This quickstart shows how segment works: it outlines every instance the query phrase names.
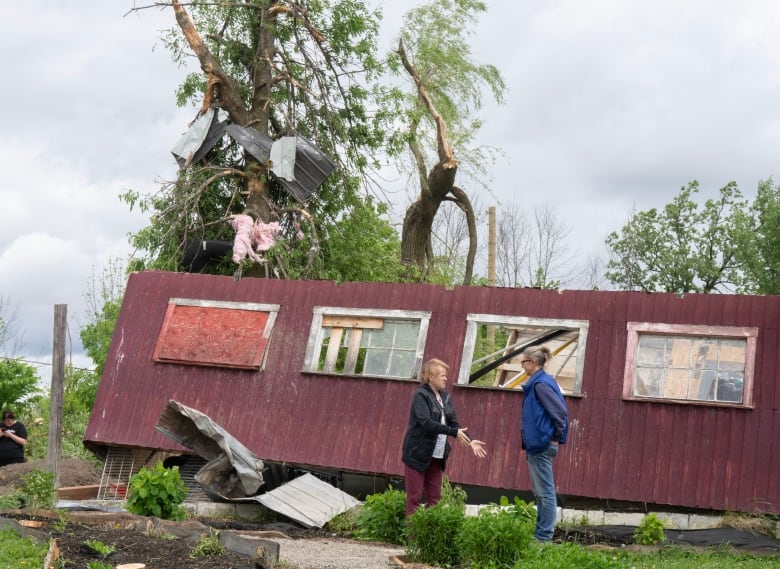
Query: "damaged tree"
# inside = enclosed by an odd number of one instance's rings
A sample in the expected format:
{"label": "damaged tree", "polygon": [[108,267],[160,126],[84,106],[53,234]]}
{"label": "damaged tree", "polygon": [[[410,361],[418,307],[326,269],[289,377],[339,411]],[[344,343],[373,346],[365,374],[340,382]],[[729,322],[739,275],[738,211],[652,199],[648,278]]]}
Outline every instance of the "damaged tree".
{"label": "damaged tree", "polygon": [[[405,117],[407,129],[395,137],[396,151],[400,149],[399,141],[403,141],[408,147],[420,188],[420,196],[407,208],[402,231],[402,261],[419,269],[424,281],[430,279],[435,266],[432,242],[433,221],[444,200],[453,201],[466,215],[469,232],[469,243],[463,283],[470,285],[477,246],[476,225],[473,207],[466,192],[454,183],[460,165],[465,165],[479,185],[486,185],[489,178],[486,162],[490,162],[494,152],[487,148],[467,149],[482,123],[473,116],[481,109],[482,87],[487,86],[498,103],[502,102],[505,86],[498,69],[491,65],[478,65],[470,61],[470,51],[466,40],[467,28],[486,7],[484,3],[470,0],[435,0],[408,13],[396,54],[402,67],[414,83],[414,95],[395,90],[390,95],[399,109],[399,115]],[[426,149],[436,148],[433,167],[429,171]],[[466,158],[458,159],[455,149]]]}
{"label": "damaged tree", "polygon": [[[337,234],[336,223],[357,212],[365,219],[367,208],[374,223],[381,225],[380,213],[371,203],[361,199],[357,191],[370,157],[383,140],[379,117],[369,115],[370,92],[364,85],[379,69],[375,54],[378,15],[369,12],[362,2],[340,1],[321,3],[256,0],[239,3],[184,3],[174,0],[169,5],[173,7],[178,28],[170,31],[166,42],[176,61],[181,62],[191,52],[197,57],[202,73],[191,73],[178,92],[179,103],[200,102],[198,117],[215,110],[226,116],[226,123],[262,141],[293,137],[308,144],[334,165],[336,172],[309,194],[290,192],[269,161],[228,135],[217,139],[207,156],[189,163],[174,182],[165,185],[157,196],[145,197],[129,191],[123,198],[131,205],[153,213],[150,225],[131,238],[135,246],[150,253],[147,259],[137,262],[130,270],[149,268],[175,270],[188,269],[184,253],[201,254],[209,243],[232,242],[237,229],[236,215],[243,215],[265,225],[279,223],[280,246],[270,248],[259,262],[242,263],[250,275],[301,278],[321,276],[331,237]],[[226,273],[236,268],[225,262],[224,249],[216,252],[223,265],[202,270]]]}

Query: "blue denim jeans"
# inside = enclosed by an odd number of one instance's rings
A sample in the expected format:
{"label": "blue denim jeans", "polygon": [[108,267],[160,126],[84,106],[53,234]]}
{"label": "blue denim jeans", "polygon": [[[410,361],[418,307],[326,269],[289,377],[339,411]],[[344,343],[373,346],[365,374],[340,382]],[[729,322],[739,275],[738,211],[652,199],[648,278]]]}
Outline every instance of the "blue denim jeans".
{"label": "blue denim jeans", "polygon": [[551,541],[556,520],[557,500],[553,475],[552,460],[558,453],[558,444],[552,442],[547,449],[537,454],[528,454],[527,457],[532,485],[532,489],[536,499],[537,515],[536,527],[534,535],[538,541]]}

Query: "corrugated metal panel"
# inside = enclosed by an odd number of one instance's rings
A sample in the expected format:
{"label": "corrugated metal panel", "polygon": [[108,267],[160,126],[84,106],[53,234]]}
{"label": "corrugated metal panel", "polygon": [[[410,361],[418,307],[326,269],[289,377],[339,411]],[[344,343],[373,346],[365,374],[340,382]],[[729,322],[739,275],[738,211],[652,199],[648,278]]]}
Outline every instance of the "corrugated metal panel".
{"label": "corrugated metal panel", "polygon": [[[401,443],[416,382],[342,377],[301,372],[314,306],[412,310],[432,312],[424,357],[440,357],[451,364],[451,382],[458,373],[468,313],[589,321],[581,397],[567,397],[572,423],[571,435],[555,464],[558,489],[561,494],[725,510],[780,512],[780,390],[778,386],[780,297],[651,294],[647,293],[456,287],[450,291],[440,286],[272,280],[155,272],[132,274],[85,440],[90,443],[181,450],[153,429],[169,398],[207,414],[264,460],[401,477]],[[750,326],[759,327],[753,409],[625,401],[622,397],[628,322],[658,322],[674,324]],[[271,335],[266,364],[262,371],[154,363],[152,357],[170,297],[270,304],[280,307]],[[518,430],[522,393],[514,391],[450,386],[461,423],[488,445],[489,457],[480,462],[456,444],[447,474],[457,483],[529,491],[530,485]]]}

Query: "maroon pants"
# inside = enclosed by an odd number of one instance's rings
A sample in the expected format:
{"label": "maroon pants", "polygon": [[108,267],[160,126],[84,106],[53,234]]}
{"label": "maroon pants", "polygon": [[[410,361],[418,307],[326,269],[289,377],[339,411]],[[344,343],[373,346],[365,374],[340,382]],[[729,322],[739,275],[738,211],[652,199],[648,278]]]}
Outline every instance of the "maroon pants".
{"label": "maroon pants", "polygon": [[418,471],[405,465],[406,512],[407,516],[411,515],[419,506],[422,502],[424,492],[425,496],[425,506],[432,506],[438,503],[441,497],[441,490],[443,474],[443,461],[440,459],[433,458],[427,470],[423,472]]}

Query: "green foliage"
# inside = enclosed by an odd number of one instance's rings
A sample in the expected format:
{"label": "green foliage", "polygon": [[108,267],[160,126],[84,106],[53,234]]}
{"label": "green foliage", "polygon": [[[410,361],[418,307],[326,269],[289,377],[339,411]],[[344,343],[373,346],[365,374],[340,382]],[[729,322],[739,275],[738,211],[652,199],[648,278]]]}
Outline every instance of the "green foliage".
{"label": "green foliage", "polygon": [[24,416],[32,404],[42,392],[38,384],[40,379],[37,375],[37,370],[31,365],[24,362],[19,358],[0,358],[0,409],[12,408],[18,417]]}
{"label": "green foliage", "polygon": [[[635,569],[639,569],[638,565],[634,564],[633,559],[622,552],[592,551],[575,544],[574,543],[552,544],[537,545],[528,549],[522,560],[515,565],[516,568],[529,569],[622,569],[628,567]],[[652,565],[653,568],[668,567],[665,565]],[[689,569],[695,569],[692,565]]]}
{"label": "green foliage", "polygon": [[[83,446],[83,436],[91,414],[99,378],[94,371],[66,367],[64,384],[61,451],[62,456],[82,459],[92,462],[95,466],[99,466],[96,457]],[[36,419],[26,424],[29,436],[25,451],[26,457],[33,460],[45,458],[48,444],[48,431],[50,420],[50,397],[39,398],[30,411]]]}
{"label": "green foliage", "polygon": [[742,290],[749,293],[775,295],[780,294],[780,185],[775,185],[771,179],[759,182],[756,198],[747,210],[738,212],[736,244],[735,254],[745,273],[745,283]]}
{"label": "green foliage", "polygon": [[[506,87],[498,67],[491,64],[478,64],[473,61],[468,36],[472,35],[480,15],[487,10],[485,3],[477,0],[434,0],[409,10],[405,16],[401,36],[406,51],[423,81],[434,106],[446,123],[449,141],[459,157],[459,168],[477,174],[474,179],[489,179],[489,167],[496,152],[488,148],[468,148],[483,124],[476,117],[480,111],[487,89],[497,103],[503,103]],[[435,156],[436,150],[436,126],[431,115],[426,111],[414,86],[386,89],[384,102],[397,120],[403,120],[405,127],[395,130],[389,140],[388,149],[391,155],[397,155],[407,151],[410,143],[418,145]],[[389,67],[398,75],[408,80],[407,73],[402,67],[399,53],[393,51],[388,58]],[[411,159],[406,169],[412,172],[417,172],[413,157],[407,156]]]}
{"label": "green foliage", "polygon": [[50,508],[53,506],[55,497],[54,474],[50,472],[42,470],[34,470],[22,477],[21,492],[23,496],[26,507],[33,508]]}
{"label": "green foliage", "polygon": [[659,211],[654,208],[647,211],[635,213],[620,232],[612,232],[605,241],[612,254],[607,264],[605,277],[622,290],[656,291],[681,293],[696,292],[710,293],[740,285],[742,277],[737,260],[737,236],[745,205],[736,184],[732,182],[723,187],[717,200],[707,200],[701,210],[691,197],[698,192],[698,182],[694,181],[681,190],[672,202]]}
{"label": "green foliage", "polygon": [[403,543],[406,521],[405,511],[406,507],[406,493],[389,487],[385,492],[368,496],[356,521],[357,530],[356,535],[359,539],[374,540],[399,544]]}
{"label": "green foliage", "polygon": [[396,282],[402,279],[404,268],[400,261],[400,242],[397,232],[384,217],[388,213],[385,205],[374,206],[371,201],[357,203],[348,209],[338,225],[331,228],[332,232],[327,237],[328,247],[323,250],[323,278],[336,281],[369,282]]}
{"label": "green foliage", "polygon": [[[121,196],[128,206],[149,214],[150,225],[130,237],[133,245],[147,255],[137,257],[130,269],[181,270],[185,244],[203,239],[233,241],[234,233],[225,221],[233,214],[252,209],[260,200],[271,212],[260,212],[264,221],[278,220],[283,228],[276,245],[264,255],[267,262],[244,268],[243,275],[294,278],[320,278],[372,280],[387,279],[382,271],[364,263],[366,248],[384,260],[397,241],[383,222],[358,215],[362,223],[376,223],[376,227],[353,228],[348,217],[363,206],[358,194],[365,174],[384,138],[383,123],[387,114],[376,111],[371,86],[381,68],[376,52],[379,16],[359,0],[308,3],[304,9],[297,4],[273,17],[266,17],[267,4],[250,2],[245,4],[191,3],[186,7],[212,61],[227,79],[220,83],[221,106],[235,124],[250,125],[274,138],[293,133],[303,135],[339,165],[335,173],[329,176],[305,206],[294,200],[266,171],[266,165],[255,161],[229,136],[218,142],[204,161],[180,172],[177,180],[163,185],[157,194],[145,196],[131,190]],[[191,74],[177,92],[178,104],[201,106],[207,84],[204,74]],[[176,63],[191,58],[190,48],[179,28],[167,31],[164,40]],[[229,275],[237,268],[228,259],[204,271]],[[359,247],[339,245],[343,237],[349,236],[353,245],[360,242],[359,233],[370,235],[369,243]],[[339,228],[342,221],[349,221],[345,232]],[[260,182],[267,184],[259,197]],[[389,243],[372,243],[386,237]]]}
{"label": "green foliage", "polygon": [[101,561],[92,561],[87,564],[87,569],[113,569],[113,565],[108,564]]}
{"label": "green foliage", "polygon": [[180,520],[186,518],[186,512],[181,505],[186,496],[187,490],[180,477],[178,465],[170,469],[163,467],[162,461],[158,461],[154,468],[149,469],[142,467],[139,472],[130,478],[129,494],[126,505],[127,509],[133,513],[146,516],[154,516],[164,519]]}
{"label": "green foliage", "polygon": [[0,496],[0,510],[7,510],[20,509],[24,503],[24,496],[19,492],[15,492],[13,493]]}
{"label": "green foliage", "polygon": [[21,567],[42,567],[44,559],[48,549],[48,543],[38,543],[31,537],[26,537],[21,535],[11,527],[0,529],[0,569],[18,569]]}
{"label": "green foliage", "polygon": [[357,529],[357,521],[359,514],[358,508],[356,507],[341,513],[327,523],[326,528],[333,532],[340,533],[354,533]]}
{"label": "green foliage", "polygon": [[[95,375],[99,378],[102,374],[121,305],[121,299],[111,300],[105,303],[97,320],[82,327],[80,331],[80,337],[85,350],[88,355],[96,365]],[[91,397],[94,401],[94,392]]]}
{"label": "green foliage", "polygon": [[535,523],[535,513],[532,507],[517,498],[515,504],[510,506],[504,497],[501,507],[497,506],[482,508],[477,517],[466,517],[457,538],[457,543],[461,559],[468,567],[512,568],[523,557],[525,550],[531,545]]}
{"label": "green foliage", "polygon": [[116,552],[116,548],[103,542],[99,540],[86,540],[82,545],[91,552],[104,558],[105,558]]}
{"label": "green foliage", "polygon": [[441,567],[450,567],[456,565],[460,562],[460,552],[457,546],[457,539],[460,533],[465,517],[464,509],[459,506],[442,501],[431,507],[420,506],[409,518],[408,523],[406,553],[413,561]]}
{"label": "green foliage", "polygon": [[209,533],[202,536],[194,547],[190,554],[191,558],[215,556],[220,555],[225,552],[225,548],[219,543],[219,532],[213,528],[209,528]]}
{"label": "green foliage", "polygon": [[464,511],[467,498],[466,492],[459,486],[451,484],[448,477],[445,475],[442,480],[441,499],[440,501],[446,505],[459,508]]}
{"label": "green foliage", "polygon": [[[85,289],[84,298],[87,309],[87,323],[80,329],[80,337],[85,350],[96,366],[95,375],[98,380],[101,376],[105,363],[124,294],[126,284],[125,267],[124,263],[114,258],[109,258],[100,275],[96,275],[94,269]],[[89,402],[90,409],[94,398],[94,393],[84,392],[82,396],[84,400]]]}
{"label": "green foliage", "polygon": [[658,518],[653,512],[644,516],[639,526],[633,531],[633,536],[636,543],[642,545],[655,545],[664,543],[666,539],[663,521]]}

